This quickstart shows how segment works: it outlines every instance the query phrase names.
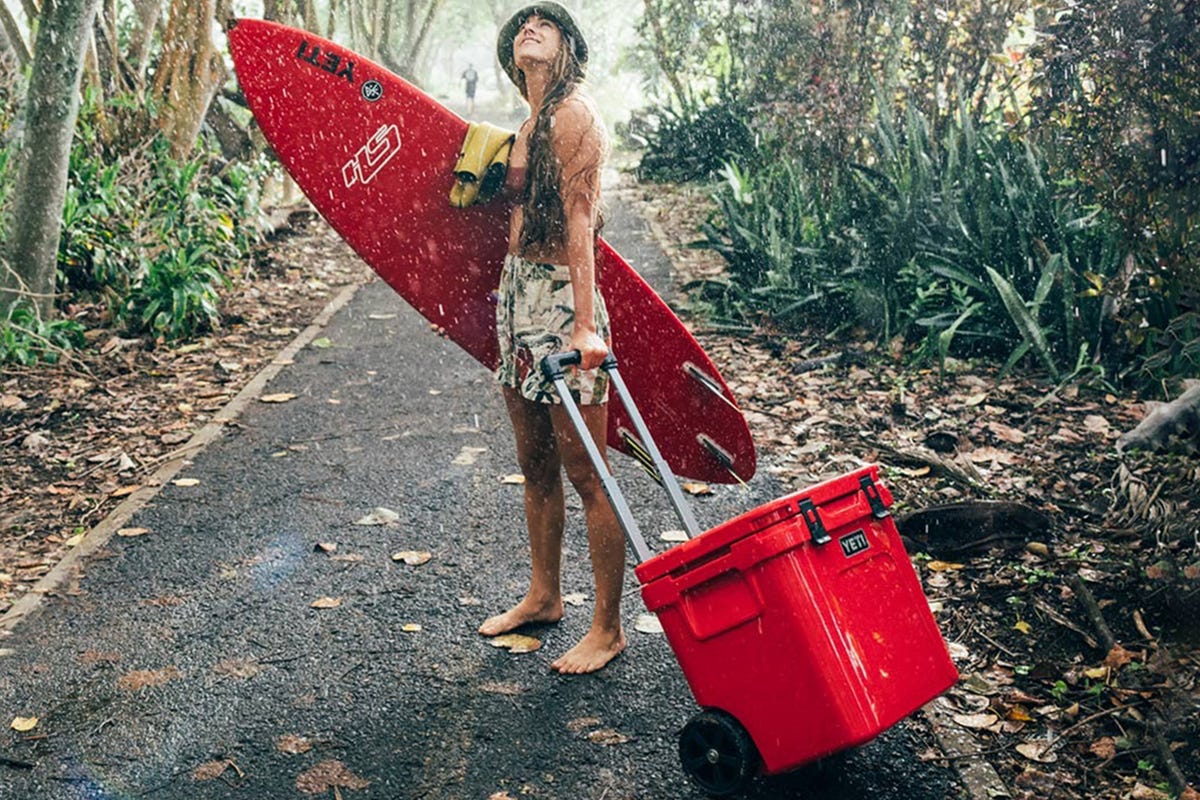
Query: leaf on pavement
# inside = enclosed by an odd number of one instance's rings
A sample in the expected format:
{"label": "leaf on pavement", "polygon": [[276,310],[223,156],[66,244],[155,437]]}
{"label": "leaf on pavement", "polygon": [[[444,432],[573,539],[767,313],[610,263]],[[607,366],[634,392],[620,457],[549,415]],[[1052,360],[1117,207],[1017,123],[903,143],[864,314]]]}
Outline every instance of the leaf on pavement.
{"label": "leaf on pavement", "polygon": [[419,551],[407,550],[394,553],[391,557],[393,561],[402,562],[411,566],[416,566],[423,565],[432,559],[432,553],[425,551]]}
{"label": "leaf on pavement", "polygon": [[170,681],[182,679],[183,675],[178,668],[173,666],[158,670],[137,670],[129,672],[119,678],[116,685],[120,689],[131,692],[138,691],[144,688],[164,685]]}
{"label": "leaf on pavement", "polygon": [[343,762],[335,760],[327,760],[321,762],[298,776],[296,782],[296,789],[303,793],[312,795],[328,793],[331,788],[343,788],[359,790],[365,789],[370,786],[370,782],[352,773]]}
{"label": "leaf on pavement", "polygon": [[411,633],[420,632],[424,629],[420,624],[414,623],[407,623],[402,626],[401,631]]}
{"label": "leaf on pavement", "polygon": [[686,532],[682,530],[668,530],[661,533],[660,537],[663,541],[672,542],[683,542],[688,541],[689,538]]}
{"label": "leaf on pavement", "polygon": [[38,717],[33,716],[31,717],[18,717],[14,718],[10,726],[14,731],[21,732],[28,732],[33,730],[38,725],[39,721]]}
{"label": "leaf on pavement", "polygon": [[311,750],[314,746],[312,741],[306,737],[294,734],[285,734],[277,738],[275,744],[278,751],[286,754],[297,755],[305,753]]}
{"label": "leaf on pavement", "polygon": [[690,482],[682,484],[682,489],[693,496],[704,496],[713,494],[712,490],[707,484],[701,483],[694,483]]}
{"label": "leaf on pavement", "polygon": [[311,607],[317,609],[333,609],[339,607],[342,602],[341,598],[336,598],[324,596],[311,603]]}
{"label": "leaf on pavement", "polygon": [[226,759],[207,762],[198,766],[192,770],[192,779],[199,782],[209,781],[218,778],[226,772],[233,764],[230,760]]}
{"label": "leaf on pavement", "polygon": [[117,531],[117,536],[121,537],[130,538],[142,536],[151,532],[148,528],[134,527],[130,528],[122,528]]}
{"label": "leaf on pavement", "polygon": [[527,688],[516,683],[498,682],[484,682],[479,686],[479,690],[486,693],[497,694],[508,696],[516,696],[528,692]]}
{"label": "leaf on pavement", "polygon": [[664,632],[663,626],[657,615],[650,613],[643,613],[638,616],[634,626],[637,631],[648,634],[660,634]]}
{"label": "leaf on pavement", "polygon": [[587,601],[588,597],[586,594],[580,592],[568,593],[562,597],[564,603],[576,607],[582,606]]}
{"label": "leaf on pavement", "polygon": [[542,646],[542,642],[537,638],[519,634],[510,633],[491,638],[489,642],[493,647],[502,648],[507,648],[510,653],[519,654],[534,652]]}
{"label": "leaf on pavement", "polygon": [[225,660],[218,663],[213,667],[214,672],[229,677],[243,679],[249,679],[259,675],[261,668],[257,661],[247,658],[235,658]]}
{"label": "leaf on pavement", "polygon": [[288,402],[296,398],[296,395],[292,393],[275,393],[277,394],[264,395],[259,398],[260,402],[275,404],[280,404]]}
{"label": "leaf on pavement", "polygon": [[377,526],[393,524],[397,522],[400,518],[398,513],[390,509],[383,507],[377,507],[367,515],[357,520],[354,524],[362,526]]}
{"label": "leaf on pavement", "polygon": [[336,552],[338,548],[337,543],[325,542],[319,542],[314,546],[314,551],[323,552],[327,554],[331,554]]}
{"label": "leaf on pavement", "polygon": [[480,455],[486,453],[488,448],[484,447],[464,446],[456,457],[450,462],[454,465],[468,466],[476,463]]}
{"label": "leaf on pavement", "polygon": [[616,730],[610,728],[592,731],[587,735],[587,739],[592,743],[609,746],[626,743],[631,741],[631,737]]}
{"label": "leaf on pavement", "polygon": [[181,478],[172,481],[172,484],[178,487],[183,487],[185,488],[197,486],[202,482],[198,479],[192,478]]}
{"label": "leaf on pavement", "polygon": [[509,474],[499,478],[502,485],[521,485],[525,484],[525,477],[520,474]]}

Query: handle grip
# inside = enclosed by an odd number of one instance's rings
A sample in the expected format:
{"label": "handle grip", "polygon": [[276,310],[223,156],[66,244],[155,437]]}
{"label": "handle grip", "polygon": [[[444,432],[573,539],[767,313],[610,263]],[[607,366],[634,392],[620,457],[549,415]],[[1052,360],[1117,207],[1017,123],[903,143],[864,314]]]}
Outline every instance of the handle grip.
{"label": "handle grip", "polygon": [[[546,379],[552,382],[562,378],[564,368],[579,365],[583,357],[578,349],[564,352],[552,354],[544,358],[541,364],[542,372]],[[617,366],[617,361],[610,351],[599,367],[607,371]]]}

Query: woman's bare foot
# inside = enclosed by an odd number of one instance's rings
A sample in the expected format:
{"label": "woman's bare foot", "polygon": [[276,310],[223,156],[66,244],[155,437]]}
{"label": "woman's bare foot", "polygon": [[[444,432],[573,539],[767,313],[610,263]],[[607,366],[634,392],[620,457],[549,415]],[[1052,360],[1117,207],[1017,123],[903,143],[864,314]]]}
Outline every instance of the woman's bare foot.
{"label": "woman's bare foot", "polygon": [[491,617],[484,621],[477,631],[484,636],[495,636],[513,631],[523,625],[537,623],[555,623],[561,620],[563,613],[563,605],[560,598],[556,601],[540,602],[532,600],[528,596],[507,612]]}
{"label": "woman's bare foot", "polygon": [[623,630],[618,629],[615,635],[607,631],[598,631],[594,629],[589,631],[581,641],[551,664],[551,668],[561,674],[577,675],[598,671],[624,650],[627,643]]}

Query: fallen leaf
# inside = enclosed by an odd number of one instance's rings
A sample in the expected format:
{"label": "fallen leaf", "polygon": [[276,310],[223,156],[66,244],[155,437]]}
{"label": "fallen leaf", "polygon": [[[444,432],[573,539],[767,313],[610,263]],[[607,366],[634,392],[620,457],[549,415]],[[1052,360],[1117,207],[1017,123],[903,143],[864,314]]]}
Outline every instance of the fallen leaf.
{"label": "fallen leaf", "polygon": [[120,498],[128,496],[132,494],[142,487],[139,485],[127,485],[129,486],[124,486],[117,489],[110,494],[110,497],[115,498]]}
{"label": "fallen leaf", "polygon": [[482,447],[464,446],[456,457],[450,462],[454,465],[461,465],[465,466],[475,464],[479,456],[487,452],[487,447]]}
{"label": "fallen leaf", "polygon": [[603,729],[590,732],[586,737],[592,743],[609,746],[626,743],[631,741],[631,737],[625,734],[619,732],[614,729]]}
{"label": "fallen leaf", "polygon": [[17,717],[13,719],[10,727],[17,732],[28,732],[33,730],[38,725],[39,721],[38,717]]}
{"label": "fallen leaf", "polygon": [[336,598],[324,596],[311,603],[311,607],[317,609],[331,609],[339,607],[342,602],[341,598]]}
{"label": "fallen leaf", "polygon": [[1057,755],[1053,752],[1047,752],[1047,743],[1039,742],[1025,742],[1017,745],[1015,749],[1023,756],[1030,760],[1042,763],[1053,763],[1057,761]]}
{"label": "fallen leaf", "polygon": [[1033,719],[1025,708],[1020,705],[1016,705],[1009,709],[1006,715],[1009,720],[1017,722],[1032,722]]}
{"label": "fallen leaf", "polygon": [[173,666],[160,670],[137,670],[129,672],[119,678],[117,682],[117,688],[127,691],[138,691],[144,688],[164,685],[172,680],[182,679],[183,675],[178,668]]}
{"label": "fallen leaf", "polygon": [[68,538],[64,543],[65,546],[69,548],[74,547],[81,543],[85,537],[86,533],[79,533]]}
{"label": "fallen leaf", "polygon": [[955,563],[938,560],[932,560],[927,563],[925,567],[934,572],[954,571],[963,569],[965,565],[960,563]]}
{"label": "fallen leaf", "polygon": [[1029,635],[1032,631],[1032,626],[1027,621],[1021,620],[1012,625],[1014,629],[1024,634]]}
{"label": "fallen leaf", "polygon": [[423,565],[432,559],[432,553],[425,551],[413,551],[409,550],[395,553],[391,556],[393,561],[402,562],[411,566],[416,566]]}
{"label": "fallen leaf", "polygon": [[354,524],[364,526],[376,526],[392,524],[398,522],[400,517],[398,513],[390,509],[383,507],[376,507],[371,513],[357,520]]}
{"label": "fallen leaf", "polygon": [[1127,797],[1131,800],[1170,800],[1171,795],[1166,792],[1146,785],[1139,782],[1134,787]]}
{"label": "fallen leaf", "polygon": [[1101,759],[1108,760],[1114,758],[1117,754],[1117,749],[1115,739],[1111,737],[1102,737],[1092,743],[1089,747],[1089,751],[1094,755]]}
{"label": "fallen leaf", "polygon": [[219,760],[207,762],[196,767],[192,772],[192,777],[194,781],[202,782],[217,779],[232,766],[232,762],[228,760]]}
{"label": "fallen leaf", "polygon": [[214,672],[230,677],[242,679],[249,679],[258,675],[261,670],[261,666],[254,659],[238,658],[225,660],[218,663],[213,667]]}
{"label": "fallen leaf", "polygon": [[500,477],[501,484],[506,485],[523,485],[526,481],[524,476],[520,474],[511,474]]}
{"label": "fallen leaf", "polygon": [[279,393],[275,394],[265,395],[259,398],[260,402],[275,404],[279,404],[288,402],[296,398],[296,395],[291,393]]}
{"label": "fallen leaf", "polygon": [[603,722],[600,718],[592,716],[587,717],[581,717],[570,720],[566,725],[569,731],[577,734],[588,728],[599,726]]}
{"label": "fallen leaf", "polygon": [[1110,425],[1106,418],[1098,415],[1087,415],[1084,420],[1084,427],[1088,432],[1100,435],[1107,435],[1110,430]]}
{"label": "fallen leaf", "polygon": [[178,487],[185,487],[183,488],[193,487],[199,485],[201,481],[194,478],[180,478],[172,481],[172,484]]}
{"label": "fallen leaf", "polygon": [[296,789],[306,794],[322,794],[327,792],[332,788],[339,787],[358,790],[364,789],[370,786],[370,782],[357,776],[348,769],[344,763],[334,760],[327,760],[319,763],[296,778]]}
{"label": "fallen leaf", "polygon": [[323,552],[327,554],[331,554],[336,552],[338,548],[337,543],[325,542],[320,542],[315,545],[314,550],[319,552]]}
{"label": "fallen leaf", "polygon": [[507,648],[511,654],[522,654],[536,651],[542,646],[542,642],[536,638],[519,634],[509,633],[488,639],[491,646],[499,648]]}
{"label": "fallen leaf", "polygon": [[1092,680],[1106,680],[1109,674],[1109,669],[1106,667],[1098,667],[1085,670],[1083,674],[1088,678]]}
{"label": "fallen leaf", "polygon": [[497,792],[489,795],[488,800],[516,800],[506,791],[501,792]]}
{"label": "fallen leaf", "polygon": [[578,592],[563,595],[563,603],[576,607],[582,606],[588,598],[586,594]]}
{"label": "fallen leaf", "polygon": [[704,496],[713,494],[712,490],[707,484],[699,483],[690,483],[682,483],[682,489],[693,496]]}
{"label": "fallen leaf", "polygon": [[122,537],[129,538],[142,536],[150,533],[150,530],[146,528],[135,527],[131,528],[122,528],[117,531],[117,536]]}
{"label": "fallen leaf", "polygon": [[313,742],[306,737],[294,734],[286,734],[277,738],[275,743],[277,750],[283,753],[293,755],[297,755],[305,753],[309,751],[313,748]]}
{"label": "fallen leaf", "polygon": [[657,615],[650,613],[644,613],[639,615],[635,623],[635,630],[648,634],[660,634],[664,632],[662,624]]}
{"label": "fallen leaf", "polygon": [[992,422],[988,423],[988,428],[999,440],[1014,444],[1021,444],[1025,442],[1026,438],[1025,433],[1021,431],[998,422]]}
{"label": "fallen leaf", "polygon": [[974,730],[980,730],[989,728],[999,722],[1000,718],[995,713],[977,713],[975,714],[958,714],[953,716],[953,720],[962,727]]}
{"label": "fallen leaf", "polygon": [[311,346],[316,349],[328,349],[333,347],[333,343],[328,337],[320,337],[311,341]]}
{"label": "fallen leaf", "polygon": [[660,537],[663,541],[672,542],[684,542],[689,540],[689,537],[685,530],[668,530],[661,533]]}
{"label": "fallen leaf", "polygon": [[1136,659],[1137,655],[1125,649],[1118,644],[1111,649],[1103,662],[1104,666],[1114,670],[1118,670]]}
{"label": "fallen leaf", "polygon": [[411,633],[420,632],[424,629],[420,624],[414,623],[407,623],[402,626],[401,631]]}

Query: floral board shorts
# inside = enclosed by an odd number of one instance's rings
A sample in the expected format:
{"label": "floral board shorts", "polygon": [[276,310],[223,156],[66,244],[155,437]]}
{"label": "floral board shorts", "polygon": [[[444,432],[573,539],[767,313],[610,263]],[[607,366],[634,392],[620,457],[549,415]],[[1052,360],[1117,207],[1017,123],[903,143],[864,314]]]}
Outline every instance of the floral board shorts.
{"label": "floral board shorts", "polygon": [[[569,346],[574,324],[574,301],[570,272],[567,266],[535,263],[511,254],[505,260],[500,280],[497,309],[497,330],[500,356],[497,378],[501,384],[518,390],[523,397],[534,402],[556,404],[560,402],[552,383],[544,378],[539,365],[545,356],[564,351]],[[599,369],[585,371],[574,369],[565,371],[566,383],[579,405],[597,405],[606,402],[609,381],[607,374]],[[597,287],[593,303],[598,336],[608,343],[612,339],[606,306]]]}

